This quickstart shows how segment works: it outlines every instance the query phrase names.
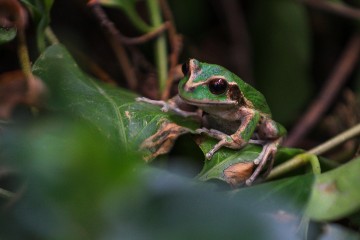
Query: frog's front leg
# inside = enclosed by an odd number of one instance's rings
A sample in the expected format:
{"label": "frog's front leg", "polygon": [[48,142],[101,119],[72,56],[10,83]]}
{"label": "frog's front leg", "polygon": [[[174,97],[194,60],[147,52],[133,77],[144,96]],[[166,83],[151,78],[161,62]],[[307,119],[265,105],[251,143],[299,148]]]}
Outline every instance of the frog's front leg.
{"label": "frog's front leg", "polygon": [[143,97],[138,97],[137,96],[136,101],[141,102],[145,102],[153,105],[160,106],[162,111],[165,112],[172,111],[181,116],[186,117],[198,117],[199,115],[199,113],[197,112],[193,112],[185,111],[179,108],[175,99],[171,99],[167,101],[158,100],[154,100]]}
{"label": "frog's front leg", "polygon": [[220,140],[206,155],[206,159],[211,159],[214,154],[222,147],[226,147],[234,149],[239,149],[243,147],[248,143],[256,128],[257,124],[260,120],[260,116],[259,112],[245,108],[240,110],[242,113],[241,124],[237,131],[233,135],[228,135],[217,130],[212,129],[206,130],[208,129],[200,129],[196,132],[200,133],[204,133],[209,136]]}

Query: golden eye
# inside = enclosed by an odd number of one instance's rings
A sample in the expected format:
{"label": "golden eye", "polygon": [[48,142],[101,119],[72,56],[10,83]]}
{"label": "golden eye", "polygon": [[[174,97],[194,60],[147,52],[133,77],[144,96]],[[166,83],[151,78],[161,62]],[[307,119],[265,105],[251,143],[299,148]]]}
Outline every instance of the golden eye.
{"label": "golden eye", "polygon": [[228,84],[226,80],[222,78],[217,78],[210,81],[209,81],[208,85],[210,92],[216,95],[218,95],[222,94],[227,91],[228,85]]}

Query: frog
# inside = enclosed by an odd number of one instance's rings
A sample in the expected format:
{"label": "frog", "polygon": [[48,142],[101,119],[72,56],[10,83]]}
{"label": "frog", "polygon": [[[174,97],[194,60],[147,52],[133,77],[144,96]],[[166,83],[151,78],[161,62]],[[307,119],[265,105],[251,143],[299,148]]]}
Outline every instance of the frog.
{"label": "frog", "polygon": [[[265,175],[270,172],[274,162],[274,157],[286,134],[286,129],[279,123],[272,119],[271,111],[263,94],[247,83],[235,74],[220,65],[202,62],[193,58],[185,62],[181,67],[184,77],[178,84],[178,95],[167,101],[157,100],[153,100],[142,97],[136,99],[139,101],[146,102],[160,106],[164,112],[171,111],[184,117],[199,117],[201,120],[201,127],[195,131],[198,134],[204,134],[219,141],[205,155],[206,159],[210,160],[218,150],[224,147],[237,150],[244,148],[248,144],[254,144],[261,145],[262,149],[259,154],[253,161],[256,167],[250,177],[245,181],[246,185],[251,185],[260,174],[264,168],[268,165]],[[181,108],[184,104],[196,107],[197,111],[188,111]]]}

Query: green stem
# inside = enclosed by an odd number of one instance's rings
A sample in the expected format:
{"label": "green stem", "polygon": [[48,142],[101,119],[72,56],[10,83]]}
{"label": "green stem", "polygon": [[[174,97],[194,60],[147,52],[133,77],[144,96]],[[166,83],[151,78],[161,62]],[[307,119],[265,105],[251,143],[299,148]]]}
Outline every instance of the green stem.
{"label": "green stem", "polygon": [[52,44],[58,44],[59,42],[58,38],[57,37],[50,27],[47,27],[45,30],[45,34],[47,38],[50,42]]}
{"label": "green stem", "polygon": [[[164,33],[163,33],[156,39],[155,46],[155,57],[157,68],[159,83],[159,88],[161,94],[164,90],[166,85],[167,73],[167,54],[166,37]],[[160,9],[160,5],[158,1],[159,0],[148,0],[147,3],[150,15],[151,22],[154,28],[159,27],[162,23],[162,19]]]}
{"label": "green stem", "polygon": [[28,80],[29,81],[31,81],[33,77],[31,69],[31,64],[27,46],[26,42],[26,38],[23,30],[21,29],[18,33],[19,42],[18,47],[18,55],[21,68],[25,76]]}
{"label": "green stem", "polygon": [[313,170],[314,174],[320,174],[320,165],[317,157],[315,156],[321,154],[346,141],[360,134],[360,124],[357,125],[342,133],[322,144],[310,150],[306,153],[300,154],[289,160],[279,165],[272,170],[267,179],[272,179],[291,171],[310,162]]}
{"label": "green stem", "polygon": [[326,142],[308,151],[310,153],[317,155],[319,155],[327,151],[344,142],[358,135],[360,135],[360,123],[333,138]]}
{"label": "green stem", "polygon": [[137,29],[142,32],[145,33],[151,32],[154,29],[146,23],[142,18],[140,18],[135,9],[132,4],[131,6],[127,6],[124,10],[124,12]]}
{"label": "green stem", "polygon": [[320,174],[321,170],[319,162],[317,156],[312,154],[307,153],[304,153],[300,154],[295,156],[295,157],[276,167],[272,170],[267,178],[268,179],[272,179],[280,176],[284,174],[300,167],[308,163],[310,163],[314,174]]}

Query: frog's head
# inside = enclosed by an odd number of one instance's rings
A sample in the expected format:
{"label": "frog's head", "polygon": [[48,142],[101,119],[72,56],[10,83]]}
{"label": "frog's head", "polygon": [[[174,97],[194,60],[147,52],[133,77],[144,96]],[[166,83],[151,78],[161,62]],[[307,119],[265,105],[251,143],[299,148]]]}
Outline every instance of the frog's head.
{"label": "frog's head", "polygon": [[198,106],[212,106],[210,105],[218,106],[229,107],[241,104],[244,99],[242,95],[240,86],[243,82],[240,78],[226,69],[218,65],[199,62],[197,59],[189,59],[188,62],[184,63],[182,67],[182,71],[185,76],[180,82],[178,87],[179,89],[179,95],[182,99],[190,104]]}

